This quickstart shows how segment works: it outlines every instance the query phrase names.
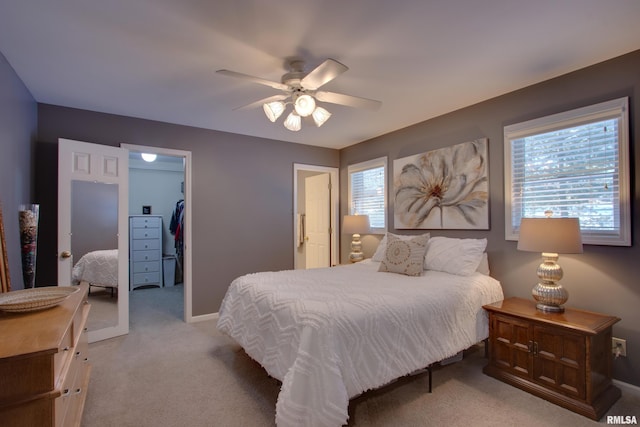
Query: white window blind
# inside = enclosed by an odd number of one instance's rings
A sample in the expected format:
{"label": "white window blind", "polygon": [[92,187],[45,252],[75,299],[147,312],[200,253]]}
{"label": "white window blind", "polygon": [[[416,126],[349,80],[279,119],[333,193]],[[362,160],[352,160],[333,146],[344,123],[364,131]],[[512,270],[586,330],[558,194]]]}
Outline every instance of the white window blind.
{"label": "white window blind", "polygon": [[348,166],[349,184],[349,214],[365,214],[369,216],[370,224],[373,232],[386,232],[386,157]]}
{"label": "white window blind", "polygon": [[505,165],[509,164],[505,197],[508,202],[506,233],[508,237],[517,237],[521,217],[543,217],[545,211],[551,210],[554,217],[579,217],[584,243],[616,245],[630,245],[628,149],[627,103],[625,98],[618,100],[560,114],[505,128]]}

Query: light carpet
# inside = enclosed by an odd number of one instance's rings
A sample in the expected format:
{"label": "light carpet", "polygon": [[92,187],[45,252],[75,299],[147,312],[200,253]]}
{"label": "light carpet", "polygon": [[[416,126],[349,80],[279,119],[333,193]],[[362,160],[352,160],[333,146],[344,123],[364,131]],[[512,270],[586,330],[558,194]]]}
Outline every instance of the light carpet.
{"label": "light carpet", "polygon": [[[90,344],[89,351],[93,369],[82,423],[84,427],[135,426],[184,426],[197,427],[274,426],[275,408],[280,383],[267,375],[261,366],[248,357],[236,343],[216,330],[214,320],[190,324],[183,322],[183,287],[176,286],[167,288],[137,289],[130,294],[130,331],[128,335]],[[403,378],[383,388],[368,392],[352,400],[349,407],[349,426],[395,427],[442,426],[512,426],[525,427],[550,426],[577,427],[606,424],[606,415],[599,423],[552,404],[483,374],[482,369],[486,362],[482,345],[466,351],[463,361],[434,369],[433,393],[427,393],[428,373]],[[640,420],[640,398],[623,392],[623,397],[609,410],[608,415],[636,416]]]}

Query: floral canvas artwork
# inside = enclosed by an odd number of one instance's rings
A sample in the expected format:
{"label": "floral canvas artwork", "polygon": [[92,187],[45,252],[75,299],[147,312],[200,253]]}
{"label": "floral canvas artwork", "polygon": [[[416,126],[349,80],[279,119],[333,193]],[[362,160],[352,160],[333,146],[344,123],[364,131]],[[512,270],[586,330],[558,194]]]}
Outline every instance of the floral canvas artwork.
{"label": "floral canvas artwork", "polygon": [[489,229],[488,187],[488,163],[487,146],[488,140],[485,138],[394,160],[394,225],[396,229]]}

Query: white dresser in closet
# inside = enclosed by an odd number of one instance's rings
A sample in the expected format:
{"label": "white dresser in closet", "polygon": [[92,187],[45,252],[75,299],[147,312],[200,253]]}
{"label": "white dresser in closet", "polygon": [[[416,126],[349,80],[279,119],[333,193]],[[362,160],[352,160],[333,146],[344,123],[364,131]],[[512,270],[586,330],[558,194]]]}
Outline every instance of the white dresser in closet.
{"label": "white dresser in closet", "polygon": [[129,221],[130,251],[129,255],[130,261],[130,291],[142,286],[153,285],[162,287],[162,217],[150,215],[136,215],[129,217]]}

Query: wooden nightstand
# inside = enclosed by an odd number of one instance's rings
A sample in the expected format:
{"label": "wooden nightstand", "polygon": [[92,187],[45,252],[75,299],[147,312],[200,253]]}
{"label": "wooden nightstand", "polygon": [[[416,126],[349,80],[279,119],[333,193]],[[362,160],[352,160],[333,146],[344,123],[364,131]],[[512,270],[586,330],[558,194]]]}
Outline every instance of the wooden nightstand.
{"label": "wooden nightstand", "polygon": [[544,313],[537,310],[534,301],[520,298],[510,298],[503,301],[483,306],[489,313],[490,334],[489,341],[489,364],[483,369],[484,373],[568,409],[598,421],[620,396],[620,390],[611,383],[612,362],[612,325],[619,321],[617,317],[567,308],[564,313]]}

